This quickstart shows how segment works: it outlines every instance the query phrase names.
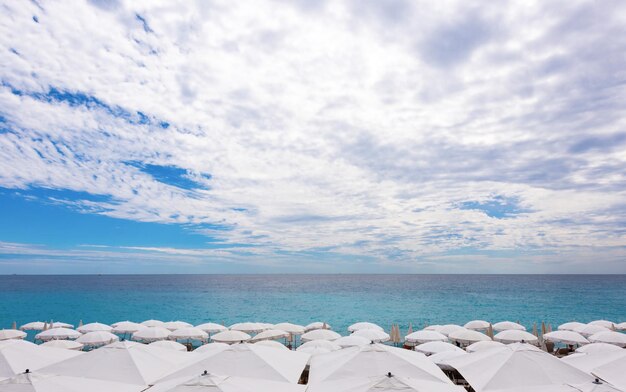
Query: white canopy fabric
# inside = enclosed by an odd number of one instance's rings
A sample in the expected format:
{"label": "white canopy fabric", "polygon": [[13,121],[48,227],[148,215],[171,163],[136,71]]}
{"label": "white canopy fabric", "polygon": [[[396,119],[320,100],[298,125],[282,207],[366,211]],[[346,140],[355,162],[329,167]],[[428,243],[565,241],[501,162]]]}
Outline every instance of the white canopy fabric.
{"label": "white canopy fabric", "polygon": [[189,356],[185,353],[137,343],[124,341],[111,344],[70,359],[40,369],[42,373],[54,374],[77,377],[83,377],[115,382],[137,385],[144,385],[152,384],[157,380],[190,360]]}
{"label": "white canopy fabric", "polygon": [[278,349],[285,350],[290,350],[285,345],[279,342],[271,340],[263,340],[255,343],[253,344],[260,345],[261,345]]}
{"label": "white canopy fabric", "polygon": [[500,347],[504,347],[504,344],[500,342],[492,341],[480,341],[467,346],[465,350],[469,353],[471,353],[490,349]]}
{"label": "white canopy fabric", "polygon": [[611,321],[605,320],[595,320],[588,323],[590,325],[596,325],[601,326],[606,328],[611,329],[615,327],[615,323]]}
{"label": "white canopy fabric", "polygon": [[54,327],[56,328],[49,329],[39,333],[35,337],[36,339],[44,341],[62,339],[76,339],[80,337],[81,333],[75,330],[70,329],[61,327]]}
{"label": "white canopy fabric", "polygon": [[575,331],[586,337],[590,337],[590,336],[600,332],[604,332],[611,331],[611,330],[605,327],[597,325],[592,325],[588,324],[579,328]]}
{"label": "white canopy fabric", "polygon": [[375,343],[386,342],[390,340],[390,335],[383,331],[375,329],[359,329],[352,334],[352,336],[357,336],[362,337],[370,341]]}
{"label": "white canopy fabric", "polygon": [[283,330],[293,335],[300,335],[304,333],[305,333],[305,327],[303,326],[290,323],[280,323],[275,325],[274,324],[274,329]]}
{"label": "white canopy fabric", "polygon": [[20,327],[19,329],[23,331],[31,330],[36,331],[42,331],[46,325],[46,323],[40,321],[36,321],[34,322],[30,322],[21,326]]}
{"label": "white canopy fabric", "polygon": [[485,334],[474,330],[465,329],[461,329],[450,333],[448,336],[449,339],[463,344],[469,344],[481,341],[491,341],[491,338]]}
{"label": "white canopy fabric", "polygon": [[93,332],[89,332],[79,337],[76,341],[86,346],[97,346],[109,344],[118,341],[119,337],[109,332],[103,331],[95,331]]}
{"label": "white canopy fabric", "polygon": [[405,337],[405,341],[411,343],[424,343],[434,341],[447,341],[448,339],[446,336],[436,331],[430,330],[420,330],[410,334]]}
{"label": "white canopy fabric", "polygon": [[301,336],[301,341],[304,342],[315,340],[327,340],[332,341],[337,339],[342,336],[337,333],[328,329],[318,329],[307,332]]}
{"label": "white canopy fabric", "polygon": [[568,330],[558,330],[556,331],[550,332],[543,335],[544,340],[555,342],[561,342],[561,343],[574,345],[575,344],[581,345],[590,343],[588,340],[580,334],[576,332]]}
{"label": "white canopy fabric", "polygon": [[72,377],[57,375],[44,374],[37,372],[29,372],[20,374],[12,378],[0,382],[0,391],[5,392],[114,392],[139,392],[143,390],[145,386],[140,386],[99,380],[80,377]]}
{"label": "white canopy fabric", "polygon": [[573,322],[568,322],[560,325],[558,326],[558,330],[572,331],[576,331],[581,328],[582,328],[587,325],[585,324],[580,322],[572,321]]}
{"label": "white canopy fabric", "polygon": [[508,321],[504,321],[493,324],[493,330],[498,332],[502,331],[511,330],[515,330],[526,331],[526,327],[525,327],[520,324],[514,322]]}
{"label": "white canopy fabric", "polygon": [[141,329],[146,328],[147,327],[141,324],[129,321],[123,321],[121,322],[116,323],[110,332],[121,334],[132,333],[139,331]]}
{"label": "white canopy fabric", "polygon": [[461,357],[447,360],[446,363],[459,371],[476,392],[502,391],[514,388],[519,391],[530,390],[534,388],[549,388],[545,391],[552,390],[558,386],[569,383],[584,383],[594,380],[591,376],[561,361],[552,355],[542,351],[528,344],[516,343],[505,346],[477,352]]}
{"label": "white canopy fabric", "polygon": [[23,339],[28,335],[24,332],[19,330],[11,329],[2,329],[4,330],[0,330],[0,341],[4,340],[15,339]]}
{"label": "white canopy fabric", "polygon": [[46,342],[45,342],[40,345],[42,347],[47,347],[61,349],[72,350],[76,350],[78,351],[82,349],[84,345],[78,342],[69,340],[51,340]]}
{"label": "white canopy fabric", "polygon": [[575,351],[578,353],[598,353],[598,352],[602,353],[619,351],[623,350],[620,347],[613,344],[603,343],[591,343],[577,348]]}
{"label": "white canopy fabric", "polygon": [[297,383],[309,359],[309,355],[299,352],[278,349],[261,345],[244,343],[229,346],[221,349],[203,353],[201,359],[189,365],[180,368],[160,381],[191,377],[202,373],[206,370],[211,373],[217,374],[257,378],[268,380]]}
{"label": "white canopy fabric", "polygon": [[84,334],[86,333],[93,332],[101,331],[110,332],[113,328],[110,326],[105,324],[94,322],[96,323],[89,323],[78,327],[77,330],[78,331]]}
{"label": "white canopy fabric", "polygon": [[324,322],[313,322],[305,326],[305,332],[308,332],[313,330],[322,329],[332,329],[332,327],[326,323]]}
{"label": "white canopy fabric", "polygon": [[604,364],[597,367],[592,370],[592,374],[602,379],[625,392],[626,390],[626,352],[622,353],[611,353],[612,358]]}
{"label": "white canopy fabric", "polygon": [[465,330],[465,328],[458,325],[452,324],[446,324],[448,325],[443,325],[438,328],[437,331],[438,332],[448,337],[450,333]]}
{"label": "white canopy fabric", "polygon": [[146,327],[132,334],[132,339],[135,340],[140,341],[148,343],[160,340],[165,340],[171,335],[171,331],[163,327]]}
{"label": "white canopy fabric", "polygon": [[156,347],[166,349],[182,352],[186,352],[188,348],[184,345],[180,343],[174,341],[168,340],[160,340],[151,343],[147,346],[154,347]]}
{"label": "white canopy fabric", "polygon": [[[593,373],[595,369],[609,363],[616,362],[626,365],[626,350],[620,349],[622,351],[591,353],[578,353],[566,356],[560,360],[587,373]],[[621,370],[626,373],[625,367]]]}
{"label": "white canopy fabric", "polygon": [[314,356],[311,360],[309,376],[309,384],[317,383],[351,377],[368,377],[386,374],[390,372],[399,376],[415,378],[421,380],[451,384],[447,376],[433,363],[426,358],[423,354],[382,344],[371,344],[366,346],[356,347],[351,347],[325,354]]}
{"label": "white canopy fabric", "polygon": [[48,328],[62,328],[73,329],[74,327],[73,325],[68,323],[60,322],[56,321],[58,322],[52,322],[52,324],[50,324],[49,323]]}
{"label": "white canopy fabric", "polygon": [[214,323],[209,323],[211,322],[207,323],[204,323],[196,326],[196,328],[198,328],[208,333],[216,333],[224,331],[226,331],[228,328],[220,324]]}
{"label": "white canopy fabric", "polygon": [[181,321],[171,321],[163,323],[163,327],[171,331],[173,331],[181,329],[193,327],[193,325],[189,323]]}
{"label": "white canopy fabric", "polygon": [[474,330],[485,330],[489,328],[490,324],[489,322],[482,320],[473,320],[468,322],[463,326],[467,329]]}
{"label": "white canopy fabric", "polygon": [[323,340],[313,340],[304,343],[296,349],[298,350],[296,351],[309,347],[317,347],[324,348],[330,351],[333,351],[340,350],[342,347],[337,344],[333,341]]}
{"label": "white canopy fabric", "polygon": [[423,330],[430,331],[439,331],[439,329],[443,327],[443,325],[433,324],[435,325],[430,325],[425,327]]}
{"label": "white canopy fabric", "polygon": [[447,351],[463,351],[462,349],[450,343],[441,341],[432,341],[415,346],[414,350],[422,353],[427,355],[434,354]]}
{"label": "white canopy fabric", "polygon": [[384,331],[384,329],[378,325],[373,323],[367,322],[358,322],[349,326],[348,329],[349,332],[355,332],[361,330],[368,329],[372,329],[385,332]]}
{"label": "white canopy fabric", "polygon": [[451,359],[461,357],[469,354],[463,350],[458,351],[446,351],[431,355],[431,356],[426,357],[442,369],[447,370],[455,370],[451,366],[447,364],[447,361]]}
{"label": "white canopy fabric", "polygon": [[0,380],[12,377],[23,372],[27,369],[36,370],[54,363],[78,356],[83,355],[79,352],[39,346],[27,341],[19,340],[6,340],[0,342]]}
{"label": "white canopy fabric", "polygon": [[248,334],[253,333],[258,333],[263,331],[269,329],[265,324],[254,322],[245,322],[241,323],[237,323],[230,326],[229,329],[233,331],[238,331],[248,333]]}
{"label": "white canopy fabric", "polygon": [[203,353],[201,354],[209,353],[215,351],[215,352],[220,351],[229,347],[229,344],[218,342],[215,342],[211,343],[205,344],[195,349],[193,352],[198,354]]}
{"label": "white canopy fabric", "polygon": [[364,338],[366,337],[358,336],[353,334],[349,336],[343,336],[333,341],[333,343],[339,346],[344,347],[363,346],[371,343],[371,340]]}
{"label": "white canopy fabric", "polygon": [[599,332],[590,336],[589,339],[590,342],[599,343],[606,343],[615,345],[621,347],[626,347],[626,334],[618,332],[612,331],[605,331],[603,332]]}
{"label": "white canopy fabric", "polygon": [[209,337],[208,333],[198,328],[194,327],[187,327],[179,329],[172,332],[168,337],[168,339],[173,340],[177,340],[181,339],[192,340],[206,341]]}
{"label": "white canopy fabric", "polygon": [[[316,355],[324,354],[332,352],[333,351],[326,348],[320,347],[304,347],[300,346],[302,347],[298,347],[296,351],[307,354],[311,356],[311,358]],[[310,364],[310,359],[309,362]]]}
{"label": "white canopy fabric", "polygon": [[529,343],[535,343],[539,340],[537,337],[528,332],[520,330],[507,330],[500,332],[494,336],[494,340],[506,343],[524,342]]}
{"label": "white canopy fabric", "polygon": [[274,329],[269,329],[259,333],[250,339],[251,342],[255,342],[263,340],[274,340],[288,337],[290,334],[287,332],[282,330]]}
{"label": "white canopy fabric", "polygon": [[616,327],[617,330],[626,330],[626,322],[624,322],[617,324]]}
{"label": "white canopy fabric", "polygon": [[164,327],[165,322],[158,320],[157,320],[152,319],[141,322],[140,324],[147,327]]}
{"label": "white canopy fabric", "polygon": [[372,377],[352,377],[312,384],[308,387],[307,392],[392,392],[396,391],[411,392],[466,392],[463,387],[437,381],[431,381],[397,376],[393,375],[380,375]]}
{"label": "white canopy fabric", "polygon": [[211,392],[304,392],[307,386],[247,377],[228,376],[216,375],[207,373],[188,379],[181,378],[160,383],[149,389],[150,392],[204,392],[202,391]]}
{"label": "white canopy fabric", "polygon": [[251,339],[251,336],[246,333],[241,331],[231,330],[220,332],[212,336],[211,335],[211,340],[217,342],[231,344],[238,343],[242,343],[247,341]]}

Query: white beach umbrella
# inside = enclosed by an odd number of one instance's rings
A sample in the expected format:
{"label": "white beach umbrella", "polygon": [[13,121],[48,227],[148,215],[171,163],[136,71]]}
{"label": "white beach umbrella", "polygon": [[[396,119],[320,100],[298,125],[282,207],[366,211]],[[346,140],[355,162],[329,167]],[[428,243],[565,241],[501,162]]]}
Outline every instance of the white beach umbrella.
{"label": "white beach umbrella", "polygon": [[62,339],[76,339],[81,336],[81,333],[75,330],[70,329],[66,328],[58,327],[42,331],[34,337],[38,340],[44,341]]}
{"label": "white beach umbrella", "polygon": [[150,388],[151,392],[231,392],[304,392],[307,386],[281,382],[273,381],[262,379],[246,377],[215,375],[204,371],[204,374],[188,379],[180,379],[172,380],[160,383]]}
{"label": "white beach umbrella", "polygon": [[141,341],[147,343],[155,341],[167,339],[170,335],[171,331],[163,327],[146,327],[132,334],[132,339],[137,341]]}
{"label": "white beach umbrella", "polygon": [[30,322],[21,326],[20,327],[19,329],[23,331],[42,331],[46,325],[46,323],[40,321],[36,321],[34,322]]}
{"label": "white beach umbrella", "polygon": [[448,339],[446,336],[436,331],[428,330],[420,330],[410,334],[405,337],[405,341],[411,343],[424,343],[434,341],[447,341]]}
{"label": "white beach umbrella", "polygon": [[619,351],[623,350],[620,347],[613,344],[603,343],[591,343],[577,348],[575,351],[578,353],[602,353]]}
{"label": "white beach umbrella", "polygon": [[214,323],[209,323],[204,323],[196,326],[196,328],[198,328],[210,334],[219,332],[226,331],[228,328],[220,324]]}
{"label": "white beach umbrella", "polygon": [[91,346],[91,347],[104,345],[112,343],[118,341],[119,337],[109,332],[103,331],[95,331],[93,332],[89,332],[79,337],[76,341],[86,346]]}
{"label": "white beach umbrella", "polygon": [[446,325],[442,325],[442,326],[438,328],[437,332],[438,332],[448,337],[450,333],[465,330],[465,328],[458,325],[452,324],[448,324]]}
{"label": "white beach umbrella", "polygon": [[39,346],[30,342],[21,340],[6,340],[0,342],[0,379],[4,379],[12,377],[23,372],[27,369],[36,370],[54,363],[70,358],[81,355],[79,352]]}
{"label": "white beach umbrella", "polygon": [[307,388],[307,392],[390,392],[394,391],[413,392],[466,392],[463,387],[446,383],[429,381],[407,377],[402,377],[389,373],[389,374],[366,377],[352,377],[312,384]]}
{"label": "white beach umbrella", "polygon": [[280,323],[275,325],[274,324],[274,329],[282,330],[287,332],[293,335],[301,335],[305,333],[305,327],[303,326],[290,323]]}
{"label": "white beach umbrella", "polygon": [[171,350],[182,352],[187,352],[187,347],[184,345],[180,343],[174,341],[168,340],[158,340],[160,341],[155,341],[147,345],[150,347],[156,347]]}
{"label": "white beach umbrella", "polygon": [[342,347],[337,344],[333,341],[323,340],[313,340],[302,344],[302,345],[298,347],[296,351],[310,347],[323,348],[328,350],[329,351],[336,351],[341,349]]}
{"label": "white beach umbrella", "polygon": [[141,324],[129,321],[124,321],[116,323],[110,332],[120,334],[124,334],[131,333],[131,334],[140,330],[140,329],[147,328],[147,327]]}
{"label": "white beach umbrella", "polygon": [[423,330],[428,331],[435,331],[439,332],[439,331],[443,326],[444,325],[433,324],[435,325],[430,325],[425,327]]}
{"label": "white beach umbrella", "polygon": [[71,377],[60,375],[43,374],[38,372],[30,372],[17,375],[9,379],[0,382],[0,391],[5,392],[110,392],[139,392],[143,390],[143,386],[132,385],[98,380],[81,377]]}
{"label": "white beach umbrella", "polygon": [[308,332],[313,330],[322,329],[332,329],[332,327],[328,324],[324,322],[318,322],[313,322],[305,326],[305,332]]}
{"label": "white beach umbrella", "polygon": [[489,328],[490,324],[489,322],[482,320],[473,320],[468,322],[463,326],[467,329],[474,330],[485,330]]}
{"label": "white beach umbrella", "polygon": [[390,335],[383,331],[375,329],[359,329],[351,335],[356,336],[362,337],[372,342],[377,343],[386,342],[390,340]]}
{"label": "white beach umbrella", "polygon": [[355,332],[361,330],[368,329],[372,329],[380,331],[384,331],[384,329],[378,325],[373,323],[367,322],[358,322],[349,326],[348,329],[349,332]]}
{"label": "white beach umbrella", "polygon": [[163,327],[171,331],[179,330],[180,329],[193,327],[193,325],[189,323],[181,321],[168,321],[170,322],[165,322],[162,327]]}
{"label": "white beach umbrella", "polygon": [[577,331],[577,330],[586,326],[586,324],[579,322],[574,321],[570,322],[567,322],[558,326],[558,330],[573,331]]}
{"label": "white beach umbrella", "polygon": [[229,344],[218,342],[214,342],[206,344],[205,344],[193,350],[194,353],[201,354],[220,351],[225,349],[229,347]]}
{"label": "white beach umbrella", "polygon": [[466,347],[465,350],[469,353],[471,353],[490,349],[498,347],[503,347],[504,345],[503,343],[494,341],[481,341],[472,344]]}
{"label": "white beach umbrella", "polygon": [[4,340],[13,339],[23,339],[28,335],[24,332],[19,330],[11,329],[2,329],[4,330],[0,330],[0,341]]}
{"label": "white beach umbrella", "polygon": [[588,340],[580,334],[576,332],[568,330],[558,330],[556,331],[550,332],[543,335],[544,340],[550,341],[558,343],[558,342],[566,344],[575,345],[575,344],[580,345],[588,344],[590,340]]}
{"label": "white beach umbrella", "polygon": [[590,336],[589,339],[590,342],[599,343],[606,343],[615,345],[621,347],[626,347],[626,334],[621,333],[613,331],[605,331],[603,332],[599,332]]}
{"label": "white beach umbrella", "polygon": [[371,343],[371,341],[365,337],[359,336],[353,334],[349,336],[343,336],[333,341],[333,343],[343,347],[361,346],[366,345]]}
{"label": "white beach umbrella", "polygon": [[[332,352],[332,351],[322,347],[305,347],[303,348],[299,347],[296,351],[307,354],[311,356],[311,358],[316,355],[324,354]],[[309,362],[310,364],[310,359]]]}
{"label": "white beach umbrella", "polygon": [[512,343],[521,342],[530,343],[534,343],[538,342],[538,338],[530,333],[525,331],[519,330],[507,330],[500,332],[494,336],[494,340],[504,343]]}
{"label": "white beach umbrella", "polygon": [[164,327],[165,322],[158,320],[157,320],[152,319],[141,322],[140,324],[147,327]]}
{"label": "white beach umbrella", "polygon": [[575,331],[586,337],[589,337],[599,332],[602,332],[611,331],[610,329],[602,326],[596,325],[592,325],[588,324],[586,325],[581,327]]}
{"label": "white beach umbrella", "polygon": [[50,325],[49,323],[48,328],[60,328],[73,329],[74,327],[74,325],[68,323],[60,322],[54,322],[53,320]]}
{"label": "white beach umbrella", "polygon": [[620,323],[615,326],[617,330],[620,330],[625,331],[626,329],[626,322],[621,322],[623,323]]}
{"label": "white beach umbrella", "polygon": [[611,321],[605,320],[595,320],[588,323],[590,325],[594,325],[601,326],[606,328],[611,329],[615,328],[615,323]]}
{"label": "white beach umbrella", "polygon": [[285,345],[279,342],[272,340],[263,340],[255,343],[253,344],[260,345],[261,345],[278,349],[285,350],[290,350]]}
{"label": "white beach umbrella", "polygon": [[186,327],[184,328],[178,329],[172,332],[168,337],[169,340],[190,340],[207,341],[209,335],[204,331],[198,328],[194,327]]}
{"label": "white beach umbrella", "polygon": [[503,321],[495,324],[493,324],[493,330],[499,332],[509,330],[515,330],[526,331],[526,328],[520,324],[514,322],[508,321]]}
{"label": "white beach umbrella", "polygon": [[458,342],[462,344],[469,344],[481,341],[491,341],[492,339],[486,335],[480,332],[473,330],[465,329],[461,329],[463,330],[458,330],[451,333],[447,336],[450,340]]}
{"label": "white beach umbrella", "polygon": [[233,331],[237,331],[244,332],[250,334],[255,333],[255,334],[263,331],[269,329],[266,325],[262,323],[252,322],[244,322],[242,323],[237,323],[230,326],[229,329]]}
{"label": "white beach umbrella", "polygon": [[247,341],[251,339],[251,336],[246,333],[241,331],[231,330],[220,332],[216,334],[211,336],[211,340],[218,342],[230,344],[238,343],[242,343]]}
{"label": "white beach umbrella", "polygon": [[304,342],[315,340],[327,340],[332,341],[337,339],[342,336],[332,330],[324,329],[318,329],[307,332],[301,336],[301,341]]}
{"label": "white beach umbrella", "polygon": [[414,350],[422,353],[428,355],[435,354],[446,351],[463,351],[462,349],[454,345],[447,342],[439,341],[433,341],[425,343],[415,346]]}
{"label": "white beach umbrella", "polygon": [[610,360],[608,360],[603,364],[597,367],[592,370],[592,375],[596,376],[618,388],[626,392],[626,349],[624,352],[618,353],[612,353],[606,357],[611,356]]}
{"label": "white beach umbrella", "polygon": [[311,385],[325,381],[337,380],[349,377],[368,377],[378,375],[383,375],[389,372],[405,377],[411,377],[422,380],[452,384],[446,375],[434,364],[426,358],[423,354],[382,344],[370,344],[365,346],[351,347],[325,354],[314,356],[311,360],[309,379]]}
{"label": "white beach umbrella", "polygon": [[160,381],[166,381],[201,374],[205,370],[215,374],[259,378],[266,380],[280,381],[293,383],[297,383],[309,359],[309,355],[299,352],[288,350],[282,350],[261,345],[244,343],[232,345],[220,350],[203,353],[201,359],[170,374]]}
{"label": "white beach umbrella", "polygon": [[515,343],[496,348],[477,352],[461,357],[447,360],[446,363],[459,371],[476,392],[499,391],[535,391],[535,388],[544,388],[543,391],[558,391],[557,387],[570,383],[584,383],[594,380],[591,376],[573,367],[566,364],[552,355],[542,351],[528,344]]}
{"label": "white beach umbrella", "polygon": [[77,332],[78,331],[84,334],[87,333],[100,331],[111,332],[113,328],[112,327],[105,324],[94,322],[96,323],[92,323],[86,324],[77,328]]}
{"label": "white beach umbrella", "polygon": [[269,329],[259,333],[250,339],[250,342],[256,342],[264,340],[274,340],[289,337],[289,333],[285,331],[276,329]]}
{"label": "white beach umbrella", "polygon": [[463,350],[457,351],[446,351],[430,355],[427,358],[438,366],[444,370],[455,370],[451,366],[447,364],[447,361],[456,358],[464,356],[469,354]]}
{"label": "white beach umbrella", "polygon": [[75,341],[69,340],[51,340],[46,342],[45,342],[40,345],[42,347],[47,347],[61,349],[71,350],[75,350],[79,351],[83,348],[83,344]]}

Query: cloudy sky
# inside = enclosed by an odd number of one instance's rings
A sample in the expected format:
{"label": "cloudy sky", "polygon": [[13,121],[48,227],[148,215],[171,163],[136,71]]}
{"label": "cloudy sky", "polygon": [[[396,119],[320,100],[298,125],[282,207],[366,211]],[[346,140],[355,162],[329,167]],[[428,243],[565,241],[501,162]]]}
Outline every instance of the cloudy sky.
{"label": "cloudy sky", "polygon": [[0,273],[303,272],[626,273],[626,6],[623,1],[505,1],[317,0],[245,1],[16,1],[0,2]]}

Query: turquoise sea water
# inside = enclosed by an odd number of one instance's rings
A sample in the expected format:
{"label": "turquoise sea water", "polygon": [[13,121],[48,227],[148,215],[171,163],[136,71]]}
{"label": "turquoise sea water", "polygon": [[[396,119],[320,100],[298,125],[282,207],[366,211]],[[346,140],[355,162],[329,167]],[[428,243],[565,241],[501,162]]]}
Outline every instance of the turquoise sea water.
{"label": "turquoise sea water", "polygon": [[53,320],[76,324],[80,321],[111,323],[123,320],[141,321],[153,318],[165,321],[181,320],[196,324],[209,321],[229,324],[245,321],[257,321],[275,323],[286,321],[303,324],[313,321],[326,321],[336,330],[344,334],[349,324],[359,321],[372,321],[388,329],[392,323],[398,323],[405,332],[410,321],[416,329],[426,324],[462,323],[474,319],[483,319],[493,322],[505,320],[519,321],[530,329],[534,322],[546,321],[554,326],[572,320],[586,322],[597,319],[606,319],[617,322],[626,321],[626,275],[113,275],[95,276],[75,275],[71,276],[0,276],[0,327],[8,328],[14,320],[19,325],[27,322]]}

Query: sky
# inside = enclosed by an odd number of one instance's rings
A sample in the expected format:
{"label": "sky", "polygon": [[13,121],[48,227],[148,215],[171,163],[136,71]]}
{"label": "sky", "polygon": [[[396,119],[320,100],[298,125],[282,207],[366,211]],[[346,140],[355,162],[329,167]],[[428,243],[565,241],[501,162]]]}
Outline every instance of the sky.
{"label": "sky", "polygon": [[444,273],[626,273],[626,4],[622,1],[420,1],[404,0],[104,1],[13,1],[0,2],[0,273]]}

